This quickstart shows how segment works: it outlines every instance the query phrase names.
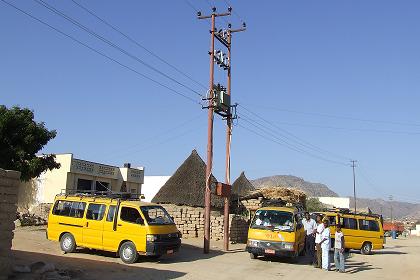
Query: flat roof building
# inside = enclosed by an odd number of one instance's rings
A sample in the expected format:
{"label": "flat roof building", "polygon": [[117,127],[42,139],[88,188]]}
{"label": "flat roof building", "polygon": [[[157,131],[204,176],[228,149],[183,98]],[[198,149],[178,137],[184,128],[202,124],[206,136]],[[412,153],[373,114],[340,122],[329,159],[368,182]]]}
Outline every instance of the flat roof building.
{"label": "flat roof building", "polygon": [[122,192],[141,193],[144,180],[144,167],[135,168],[131,168],[130,164],[124,164],[124,167],[113,166],[74,158],[72,153],[66,154],[56,154],[56,162],[62,164],[60,168],[44,172],[37,180],[38,187],[37,194],[37,203],[52,203],[56,194],[60,193],[65,190],[68,191],[109,191]]}

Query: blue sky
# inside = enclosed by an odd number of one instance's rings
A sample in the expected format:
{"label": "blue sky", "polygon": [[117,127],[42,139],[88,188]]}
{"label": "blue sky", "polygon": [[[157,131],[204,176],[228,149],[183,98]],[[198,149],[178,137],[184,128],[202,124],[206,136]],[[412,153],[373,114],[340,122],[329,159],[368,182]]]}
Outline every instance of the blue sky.
{"label": "blue sky", "polygon": [[[232,47],[233,101],[240,103],[238,125],[234,127],[232,150],[232,180],[243,170],[251,178],[281,174],[296,175],[310,181],[325,183],[341,195],[352,195],[352,176],[349,159],[358,159],[357,176],[358,196],[377,197],[419,202],[420,130],[420,22],[418,18],[420,3],[416,1],[231,1],[236,14],[225,20],[238,28],[245,19],[248,28],[246,32],[235,34]],[[171,175],[195,147],[205,160],[207,114],[200,106],[116,64],[0,2],[0,59],[0,103],[10,106],[19,105],[34,109],[37,120],[45,122],[48,128],[57,130],[58,136],[43,149],[47,153],[73,152],[77,158],[117,165],[129,162],[136,166],[145,166],[147,175]],[[204,85],[208,85],[209,22],[196,20],[195,11],[185,1],[77,1]],[[96,39],[33,1],[7,0],[18,7],[139,72],[152,78],[197,101],[197,95]],[[96,19],[70,1],[43,0],[142,60],[198,92],[205,93],[205,89],[178,73]],[[214,173],[219,180],[224,180],[225,127],[222,119],[215,117]],[[225,1],[189,0],[193,6],[207,14],[213,2],[221,12],[227,8]],[[216,80],[225,83],[223,71],[217,69]],[[227,23],[219,18],[216,25],[221,28]],[[244,108],[252,111],[269,123],[248,112]],[[265,136],[261,137],[247,130],[251,129]],[[257,122],[265,126],[259,129]]]}

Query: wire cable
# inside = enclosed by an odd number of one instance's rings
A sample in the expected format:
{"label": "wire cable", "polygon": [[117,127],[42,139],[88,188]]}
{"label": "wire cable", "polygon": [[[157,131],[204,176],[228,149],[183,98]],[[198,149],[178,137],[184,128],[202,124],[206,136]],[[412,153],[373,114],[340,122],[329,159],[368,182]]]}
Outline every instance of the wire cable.
{"label": "wire cable", "polygon": [[[268,132],[249,121],[245,119],[245,121],[249,123],[258,129],[262,131],[262,132],[271,136],[272,138],[270,138],[265,135],[258,132],[242,125],[238,123],[238,126],[243,128],[267,140],[285,147],[296,152],[318,159],[331,163],[344,166],[349,166],[349,164],[329,159],[316,155],[304,150],[297,147],[285,141],[273,134]],[[277,140],[271,139],[273,138]]]}
{"label": "wire cable", "polygon": [[101,17],[100,17],[91,10],[87,8],[80,3],[79,4],[76,0],[72,0],[73,3],[97,19],[101,22],[115,31],[124,37],[128,40],[136,45],[141,48],[152,56],[173,69],[187,78],[191,81],[204,88],[205,89],[207,89],[207,87],[198,81],[194,79],[189,75],[184,72],[164,59],[141,44],[130,36],[123,32],[119,29]]}
{"label": "wire cable", "polygon": [[259,107],[264,109],[268,109],[276,111],[289,112],[289,113],[307,115],[314,116],[318,116],[326,118],[343,119],[353,121],[363,122],[376,123],[395,125],[408,126],[413,126],[420,127],[419,123],[400,122],[394,121],[389,121],[379,120],[360,118],[351,117],[347,116],[343,116],[327,114],[314,112],[307,112],[287,109],[270,106],[259,105],[251,104],[254,106]]}
{"label": "wire cable", "polygon": [[105,58],[138,75],[148,80],[153,82],[166,89],[196,104],[202,105],[201,103],[194,99],[158,81],[148,76],[143,74],[132,68],[109,56],[102,52],[92,47],[70,35],[53,26],[46,22],[27,12],[11,3],[4,0],[0,0],[1,1],[6,4],[36,21],[46,26],[60,34],[87,48]]}
{"label": "wire cable", "polygon": [[76,20],[72,18],[64,13],[56,9],[56,8],[42,0],[33,0],[33,1],[46,8],[52,12],[60,16],[84,31],[102,41],[117,50],[152,70],[172,81],[194,93],[199,96],[203,98],[204,96],[190,87],[175,79],[139,58],[139,57],[128,52],[122,48],[118,45],[110,41],[104,37],[98,34]]}
{"label": "wire cable", "polygon": [[282,136],[292,141],[296,142],[300,145],[313,150],[317,152],[322,154],[323,153],[329,154],[334,157],[338,159],[343,159],[347,161],[351,158],[344,156],[343,156],[321,148],[306,141],[300,138],[286,130],[278,126],[272,122],[267,120],[259,115],[259,114],[255,113],[242,105],[238,104],[238,106],[266,123],[280,131],[290,136],[290,137],[286,136]]}

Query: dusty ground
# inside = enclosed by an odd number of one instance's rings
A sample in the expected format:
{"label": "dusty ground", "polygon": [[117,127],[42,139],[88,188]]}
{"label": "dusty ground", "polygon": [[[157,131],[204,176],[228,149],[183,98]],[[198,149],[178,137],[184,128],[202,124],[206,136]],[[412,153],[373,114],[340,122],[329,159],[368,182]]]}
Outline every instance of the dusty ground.
{"label": "dusty ground", "polygon": [[[58,243],[45,240],[45,231],[41,228],[20,228],[15,231],[15,236],[13,244],[13,253],[17,264],[28,264],[38,261],[42,261],[55,264],[56,267],[80,272],[76,273],[80,279],[221,279],[271,279],[276,278],[297,280],[318,277],[325,279],[401,279],[419,279],[420,271],[420,238],[401,239],[395,240],[388,239],[385,249],[368,256],[361,255],[356,252],[352,253],[346,264],[347,274],[322,271],[305,264],[306,260],[302,257],[296,264],[286,259],[265,259],[251,260],[244,250],[245,245],[241,244],[231,245],[231,251],[226,253],[221,252],[222,242],[212,242],[212,252],[205,256],[200,247],[203,240],[183,240],[183,246],[178,254],[165,257],[158,261],[142,258],[135,265],[125,265],[113,254],[82,249],[74,253],[65,255],[61,253]],[[33,275],[16,274],[14,279],[31,279]]]}

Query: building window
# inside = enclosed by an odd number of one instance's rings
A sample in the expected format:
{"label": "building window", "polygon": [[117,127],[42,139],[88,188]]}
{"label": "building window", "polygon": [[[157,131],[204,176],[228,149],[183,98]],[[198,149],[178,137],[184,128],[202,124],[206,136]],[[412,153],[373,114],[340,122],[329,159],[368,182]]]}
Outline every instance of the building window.
{"label": "building window", "polygon": [[107,182],[96,181],[95,188],[96,186],[95,190],[98,191],[104,191],[102,192],[110,191],[109,183]]}
{"label": "building window", "polygon": [[91,191],[92,189],[92,180],[80,179],[80,177],[77,181],[77,190],[86,191]]}

